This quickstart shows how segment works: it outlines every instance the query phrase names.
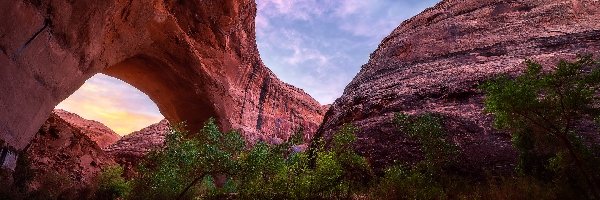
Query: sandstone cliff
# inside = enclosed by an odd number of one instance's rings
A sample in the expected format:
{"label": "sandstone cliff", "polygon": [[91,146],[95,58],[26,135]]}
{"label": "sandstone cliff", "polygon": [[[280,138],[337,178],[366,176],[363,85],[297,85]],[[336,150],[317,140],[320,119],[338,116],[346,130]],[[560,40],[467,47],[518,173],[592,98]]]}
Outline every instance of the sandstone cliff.
{"label": "sandstone cliff", "polygon": [[[76,193],[83,194],[103,167],[116,164],[113,160],[111,156],[107,154],[77,126],[70,123],[67,119],[63,119],[62,116],[70,114],[60,111],[51,114],[51,115],[37,133],[32,141],[24,150],[19,158],[17,166],[13,175],[15,178],[15,184],[24,190],[23,192],[33,195],[37,194],[44,198],[51,198],[70,193]],[[15,195],[18,191],[13,191]]]}
{"label": "sandstone cliff", "polygon": [[165,137],[169,130],[169,122],[166,120],[161,120],[159,123],[153,124],[138,131],[133,132],[125,136],[120,140],[104,149],[104,151],[113,157],[115,161],[125,168],[127,172],[131,172],[144,156],[151,151],[159,149],[164,146]]}
{"label": "sandstone cliff", "polygon": [[450,139],[462,150],[461,161],[467,170],[511,170],[516,155],[510,144],[510,136],[494,130],[491,126],[491,117],[483,112],[482,95],[476,87],[488,78],[501,73],[515,74],[522,70],[524,59],[529,58],[551,66],[560,58],[572,59],[578,54],[599,53],[600,47],[600,2],[591,0],[526,0],[508,1],[486,0],[445,0],[404,22],[387,37],[383,41],[357,75],[345,89],[343,96],[336,100],[327,114],[318,134],[328,136],[344,123],[354,123],[360,130],[357,149],[369,158],[377,168],[396,162],[411,163],[421,158],[416,143],[405,135],[396,131],[391,123],[394,112],[420,113],[435,112],[445,115],[446,126],[450,131]]}
{"label": "sandstone cliff", "polygon": [[89,120],[85,119],[74,113],[58,109],[56,109],[52,112],[68,123],[83,133],[93,141],[97,143],[100,148],[104,148],[118,141],[122,137],[116,133],[112,130],[103,124],[99,122],[93,120]]}
{"label": "sandstone cliff", "polygon": [[154,1],[126,1],[114,0],[92,1],[47,1],[8,0],[0,2],[0,18],[11,20],[0,21],[0,97],[0,141],[12,149],[23,149],[50,114],[54,106],[74,92],[87,79],[97,73],[102,73],[121,79],[146,93],[158,106],[162,114],[171,122],[186,121],[191,130],[197,130],[208,117],[215,117],[220,126],[227,130],[241,130],[249,140],[265,137],[286,137],[296,126],[303,126],[310,132],[316,130],[324,114],[318,102],[301,90],[279,80],[261,61],[255,39],[255,25],[256,5],[253,0]]}

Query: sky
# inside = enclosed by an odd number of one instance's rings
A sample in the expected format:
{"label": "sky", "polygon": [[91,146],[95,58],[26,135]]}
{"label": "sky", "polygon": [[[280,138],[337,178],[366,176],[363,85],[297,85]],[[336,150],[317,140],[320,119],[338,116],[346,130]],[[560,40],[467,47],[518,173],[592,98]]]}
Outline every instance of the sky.
{"label": "sky", "polygon": [[[257,0],[258,10],[256,21],[257,43],[262,60],[281,80],[302,89],[322,104],[330,104],[342,94],[344,88],[358,72],[361,66],[367,62],[370,54],[374,51],[382,39],[389,34],[403,21],[436,4],[440,0]],[[128,84],[117,79],[99,73],[87,81],[84,85],[66,100],[60,103],[57,107],[78,114],[84,118],[99,121],[122,135],[141,129],[164,118],[149,97]]]}

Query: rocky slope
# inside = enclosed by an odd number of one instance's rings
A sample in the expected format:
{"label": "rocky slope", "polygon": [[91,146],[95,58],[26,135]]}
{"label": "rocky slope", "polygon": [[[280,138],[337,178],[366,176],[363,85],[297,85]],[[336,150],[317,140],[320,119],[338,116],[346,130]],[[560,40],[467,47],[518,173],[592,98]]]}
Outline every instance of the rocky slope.
{"label": "rocky slope", "polygon": [[104,148],[118,141],[122,137],[111,129],[99,122],[93,120],[89,120],[85,119],[74,113],[72,113],[60,109],[56,109],[52,112],[68,123],[79,130],[83,133],[93,141],[97,143],[100,148]]}
{"label": "rocky slope", "polygon": [[132,170],[132,167],[136,166],[143,157],[150,151],[162,148],[164,145],[165,137],[169,130],[169,122],[165,119],[157,123],[149,126],[138,131],[133,132],[125,136],[120,140],[104,149],[104,151],[113,157],[115,161],[125,168],[128,172]]}
{"label": "rocky slope", "polygon": [[0,95],[0,141],[11,149],[21,150],[25,147],[56,105],[70,95],[90,77],[97,73],[102,73],[121,79],[146,93],[158,106],[162,114],[171,122],[186,121],[191,130],[197,130],[206,119],[214,116],[224,130],[239,129],[250,141],[262,138],[285,137],[297,126],[303,126],[309,130],[316,130],[322,119],[324,112],[318,102],[301,90],[279,80],[261,61],[255,39],[255,27],[256,3],[252,0],[152,1],[49,1],[7,0],[0,2],[0,18],[11,19],[0,22]]}
{"label": "rocky slope", "polygon": [[598,55],[600,48],[600,2],[596,0],[524,0],[508,1],[486,0],[445,0],[404,22],[388,36],[382,42],[358,74],[345,89],[343,96],[336,100],[327,114],[318,134],[327,137],[344,123],[354,123],[360,130],[359,141],[356,147],[362,154],[367,155],[377,168],[395,162],[410,163],[420,159],[418,145],[404,134],[396,132],[391,122],[394,112],[404,112],[414,114],[429,112],[442,113],[445,117],[446,125],[450,132],[450,139],[462,149],[461,162],[466,170],[510,170],[514,163],[515,153],[511,146],[510,137],[491,128],[491,117],[483,112],[483,96],[477,88],[480,83],[497,74],[506,73],[515,74],[523,69],[522,61],[527,58],[542,62],[549,68],[560,58],[572,59],[578,54],[594,53]]}
{"label": "rocky slope", "polygon": [[65,119],[61,117],[69,114],[62,111],[53,113],[39,130],[29,145],[23,150],[23,154],[19,158],[13,177],[15,177],[15,184],[24,189],[25,193],[42,195],[41,197],[50,198],[60,195],[68,195],[68,193],[75,193],[84,194],[84,190],[93,182],[95,177],[102,168],[107,166],[116,164],[110,155],[106,154],[95,141],[88,137],[86,133],[77,126],[70,123],[70,119]]}

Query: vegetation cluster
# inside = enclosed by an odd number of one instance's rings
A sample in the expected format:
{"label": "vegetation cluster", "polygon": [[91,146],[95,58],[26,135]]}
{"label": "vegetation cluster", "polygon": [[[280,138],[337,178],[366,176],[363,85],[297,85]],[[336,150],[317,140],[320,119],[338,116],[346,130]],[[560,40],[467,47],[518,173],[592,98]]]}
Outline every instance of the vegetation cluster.
{"label": "vegetation cluster", "polygon": [[485,95],[485,110],[494,116],[494,124],[497,129],[511,134],[513,146],[518,152],[518,163],[514,174],[506,176],[490,176],[479,179],[464,177],[454,171],[461,149],[451,142],[445,128],[443,115],[432,113],[413,115],[398,113],[393,118],[399,134],[404,134],[418,143],[424,159],[413,166],[394,165],[386,169],[382,175],[376,175],[371,168],[367,159],[354,151],[357,129],[351,125],[345,125],[327,141],[323,138],[314,138],[314,154],[298,150],[298,145],[305,143],[302,130],[298,130],[284,143],[272,145],[261,142],[254,145],[247,144],[242,136],[235,131],[224,133],[220,131],[214,120],[207,121],[198,133],[188,133],[182,125],[172,127],[167,137],[166,148],[152,152],[138,168],[137,175],[130,179],[122,178],[123,169],[118,166],[107,168],[99,175],[93,197],[97,199],[596,199],[600,198],[600,187],[598,147],[594,140],[598,135],[600,116],[598,96],[600,84],[600,63],[590,57],[582,57],[573,62],[562,61],[553,69],[545,71],[540,64],[530,61],[526,62],[527,68],[521,75],[514,77],[503,75],[481,84],[480,89]]}

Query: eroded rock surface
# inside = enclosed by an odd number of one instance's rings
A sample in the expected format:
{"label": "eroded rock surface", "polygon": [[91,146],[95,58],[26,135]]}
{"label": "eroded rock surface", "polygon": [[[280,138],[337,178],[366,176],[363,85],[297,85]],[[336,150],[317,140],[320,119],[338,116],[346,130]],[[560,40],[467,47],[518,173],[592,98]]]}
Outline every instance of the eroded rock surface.
{"label": "eroded rock surface", "polygon": [[80,130],[79,127],[72,124],[67,120],[62,118],[66,113],[62,112],[59,113],[53,113],[39,130],[29,145],[23,150],[22,154],[19,158],[17,166],[13,175],[15,183],[18,187],[24,190],[23,192],[30,194],[37,194],[44,198],[49,198],[67,195],[70,193],[85,193],[84,190],[93,183],[97,174],[105,167],[116,164],[110,155],[106,154],[95,141],[88,137],[84,130]]}
{"label": "eroded rock surface", "polygon": [[523,61],[527,58],[542,62],[548,67],[554,66],[559,58],[573,59],[577,54],[599,53],[600,45],[600,1],[590,0],[529,0],[507,1],[485,0],[445,0],[404,22],[386,38],[382,42],[359,73],[345,89],[343,96],[336,100],[327,114],[318,134],[328,136],[344,123],[353,123],[360,129],[359,140],[356,148],[370,159],[375,166],[380,168],[393,163],[413,163],[421,158],[419,145],[405,135],[397,132],[392,123],[392,117],[395,112],[417,113],[434,112],[444,115],[450,138],[462,151],[460,158],[465,170],[511,171],[516,155],[510,144],[510,136],[494,130],[491,125],[491,117],[483,112],[483,96],[477,88],[479,84],[493,76],[501,73],[516,74],[524,69]]}
{"label": "eroded rock surface", "polygon": [[116,162],[125,168],[129,172],[151,151],[164,147],[165,136],[166,136],[169,130],[169,122],[165,119],[157,123],[149,126],[138,131],[133,132],[125,136],[120,140],[104,149],[108,154],[113,156]]}
{"label": "eroded rock surface", "polygon": [[121,136],[116,133],[111,129],[99,122],[93,120],[89,120],[85,119],[74,113],[59,109],[56,109],[52,112],[68,123],[79,130],[87,136],[93,141],[97,143],[100,148],[105,148],[121,139]]}
{"label": "eroded rock surface", "polygon": [[87,79],[97,73],[103,73],[121,79],[146,93],[158,106],[162,114],[171,122],[186,121],[191,130],[197,130],[210,117],[214,117],[224,130],[239,129],[250,141],[262,138],[285,137],[297,126],[303,126],[308,130],[316,130],[324,113],[318,102],[301,90],[279,80],[260,60],[255,39],[255,25],[256,5],[253,0],[150,1],[122,1],[114,0],[92,1],[47,1],[8,0],[0,2],[0,19],[11,19],[0,22],[0,95],[0,140],[13,149],[20,150],[26,146],[57,104],[69,96]]}

